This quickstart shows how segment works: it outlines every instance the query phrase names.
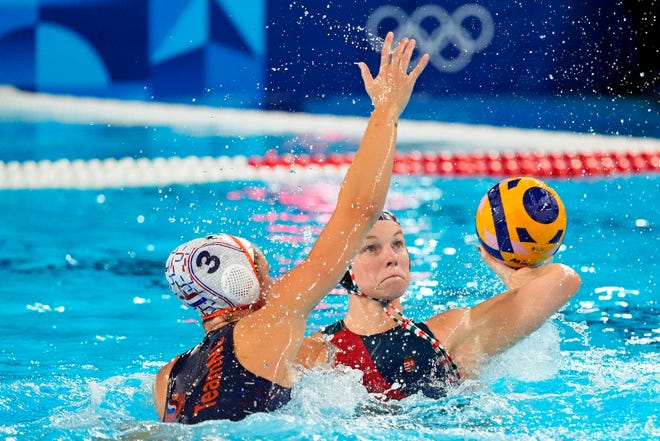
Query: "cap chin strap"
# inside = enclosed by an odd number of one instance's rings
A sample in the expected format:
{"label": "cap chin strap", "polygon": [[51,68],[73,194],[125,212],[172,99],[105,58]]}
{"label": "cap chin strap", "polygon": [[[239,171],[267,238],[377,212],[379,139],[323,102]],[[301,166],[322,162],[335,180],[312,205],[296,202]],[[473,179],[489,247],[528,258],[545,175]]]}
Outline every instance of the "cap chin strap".
{"label": "cap chin strap", "polygon": [[340,282],[343,287],[351,294],[370,299],[379,303],[386,315],[404,329],[408,330],[418,337],[427,341],[436,353],[440,356],[441,366],[450,384],[457,384],[461,378],[460,373],[457,366],[442,345],[438,340],[421,329],[410,319],[404,315],[402,311],[392,304],[390,300],[378,299],[368,296],[361,292],[355,281],[355,277],[351,266],[349,266],[346,273]]}
{"label": "cap chin strap", "polygon": [[209,314],[202,317],[202,321],[204,322],[213,318],[218,317],[229,314],[233,312],[249,309],[252,310],[257,310],[263,306],[263,302],[260,300],[257,302],[245,305],[240,305],[222,309]]}

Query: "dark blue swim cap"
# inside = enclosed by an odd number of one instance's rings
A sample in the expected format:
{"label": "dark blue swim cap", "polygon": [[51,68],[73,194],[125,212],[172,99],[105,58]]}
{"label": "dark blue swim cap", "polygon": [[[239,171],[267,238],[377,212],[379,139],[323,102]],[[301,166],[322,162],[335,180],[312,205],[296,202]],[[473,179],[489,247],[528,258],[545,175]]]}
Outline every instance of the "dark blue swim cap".
{"label": "dark blue swim cap", "polygon": [[378,220],[390,220],[395,222],[400,225],[399,221],[393,213],[387,210],[383,210],[380,215],[379,214]]}

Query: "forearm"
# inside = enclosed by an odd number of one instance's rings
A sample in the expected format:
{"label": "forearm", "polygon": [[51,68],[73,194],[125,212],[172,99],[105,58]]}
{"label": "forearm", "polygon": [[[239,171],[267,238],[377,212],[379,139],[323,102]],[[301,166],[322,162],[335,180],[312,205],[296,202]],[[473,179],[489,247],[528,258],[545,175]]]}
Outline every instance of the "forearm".
{"label": "forearm", "polygon": [[345,208],[357,209],[364,215],[371,217],[376,216],[382,211],[391,180],[396,148],[398,116],[395,111],[385,108],[377,108],[372,113],[359,148],[345,177],[339,194],[338,209],[344,204],[349,205]]}
{"label": "forearm", "polygon": [[565,265],[557,263],[549,263],[534,267],[525,267],[518,269],[514,269],[495,259],[480,248],[482,258],[497,275],[509,290],[493,299],[502,297],[504,301],[501,305],[494,301],[485,301],[485,305],[495,303],[497,309],[503,308],[505,313],[515,321],[521,321],[526,318],[517,316],[529,316],[530,311],[539,311],[543,321],[564,305],[578,291],[581,281],[579,275],[572,269]]}
{"label": "forearm", "polygon": [[477,333],[482,336],[483,352],[492,355],[499,353],[526,337],[537,329],[555,313],[563,307],[577,292],[581,283],[579,275],[567,266],[559,264],[548,264],[531,270],[523,269],[526,278],[525,282],[474,307],[470,314],[474,329],[481,329]]}

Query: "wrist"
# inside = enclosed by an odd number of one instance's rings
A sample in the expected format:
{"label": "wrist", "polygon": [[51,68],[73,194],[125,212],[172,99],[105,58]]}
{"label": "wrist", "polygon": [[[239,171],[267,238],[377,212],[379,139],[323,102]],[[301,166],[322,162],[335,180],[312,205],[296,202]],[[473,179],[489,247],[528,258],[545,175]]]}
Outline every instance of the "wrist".
{"label": "wrist", "polygon": [[378,123],[391,125],[395,127],[398,125],[398,115],[390,109],[375,108],[371,113],[371,117],[370,118],[373,122]]}

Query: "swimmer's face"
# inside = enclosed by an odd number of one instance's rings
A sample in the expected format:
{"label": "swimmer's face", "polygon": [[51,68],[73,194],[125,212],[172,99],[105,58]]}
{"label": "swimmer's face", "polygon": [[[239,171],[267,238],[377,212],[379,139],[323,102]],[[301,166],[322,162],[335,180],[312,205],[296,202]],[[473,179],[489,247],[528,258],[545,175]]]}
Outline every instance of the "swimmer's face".
{"label": "swimmer's face", "polygon": [[395,299],[401,297],[407,289],[410,282],[410,260],[401,228],[399,224],[390,220],[381,220],[376,223],[359,249],[357,255],[351,264],[357,286],[367,296],[382,299]]}

